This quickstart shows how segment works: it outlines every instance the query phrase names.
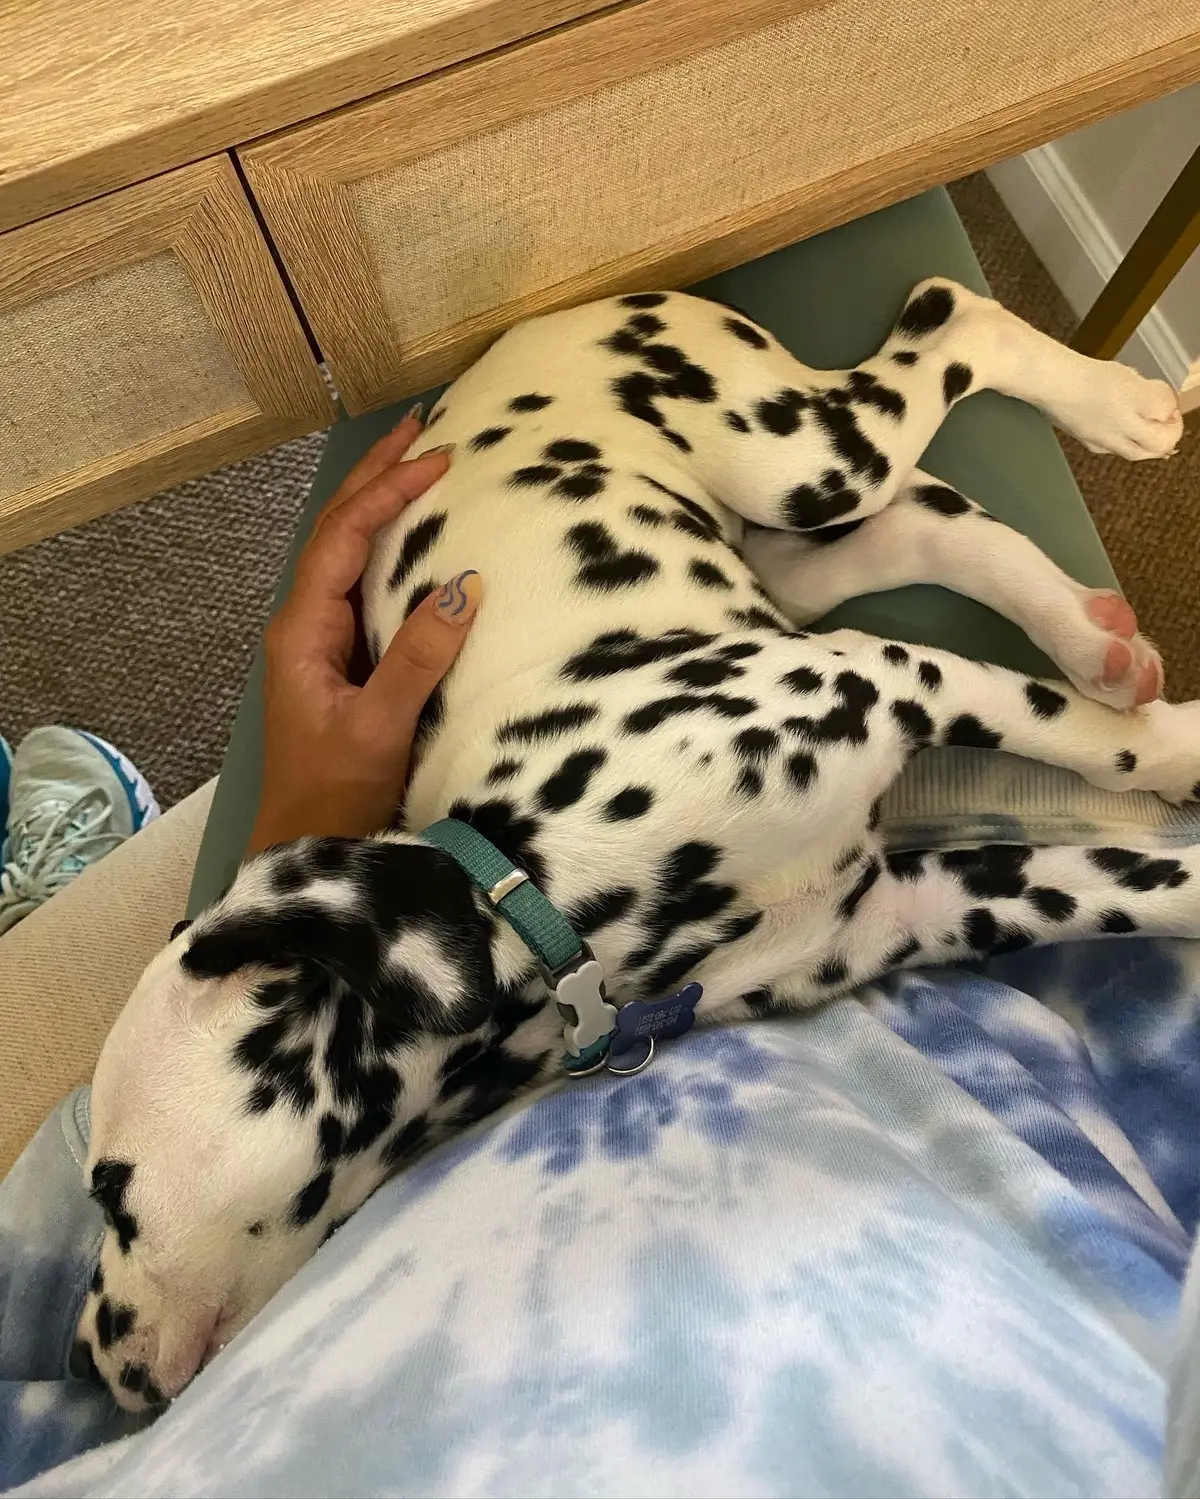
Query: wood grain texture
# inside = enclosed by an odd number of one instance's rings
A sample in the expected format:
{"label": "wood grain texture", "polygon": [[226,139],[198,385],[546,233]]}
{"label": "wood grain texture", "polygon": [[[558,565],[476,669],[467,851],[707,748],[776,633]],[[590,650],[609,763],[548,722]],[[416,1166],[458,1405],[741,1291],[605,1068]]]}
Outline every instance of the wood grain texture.
{"label": "wood grain texture", "polygon": [[[219,355],[231,382],[221,410],[176,414],[164,430],[114,443],[101,434],[89,446],[73,431],[71,453],[85,449],[87,461],[56,455],[53,429],[43,425],[48,457],[41,474],[0,498],[0,550],[19,545],[334,420],[334,406],[230,158],[224,154],[0,236],[0,314],[21,308],[34,369],[42,363],[36,350],[58,335],[53,298],[93,282],[102,294],[106,276],[155,258],[172,256],[182,268],[179,286],[198,308],[192,324],[212,347],[207,359]],[[136,398],[136,381],[170,379],[172,357],[189,360],[191,349],[163,347],[157,371],[121,370],[123,398]],[[22,383],[20,364],[9,372],[31,402],[54,407],[54,392],[36,388],[36,375]],[[107,433],[111,427],[102,388],[95,399],[96,434]],[[48,307],[43,334],[37,320],[42,302]],[[20,359],[20,349],[6,351],[9,360]]]}
{"label": "wood grain texture", "polygon": [[[650,234],[635,250],[514,295],[498,295],[491,306],[426,335],[404,337],[404,312],[389,304],[354,210],[356,185],[386,171],[419,177],[425,161],[467,139],[475,141],[474,170],[486,170],[488,133],[497,132],[494,178],[515,171],[500,139],[505,126],[697,53],[718,81],[724,52],[712,44],[713,18],[707,12],[700,27],[689,5],[656,0],[652,6],[612,12],[255,144],[239,156],[350,412],[363,411],[454,377],[514,321],[555,308],[631,289],[684,285],[1200,78],[1200,16],[1180,22],[1182,7],[1160,4],[1129,27],[1132,37],[1177,34],[1163,46],[1144,45],[1098,67],[1115,49],[1104,44],[1055,63],[1053,87],[1031,85],[1021,36],[999,74],[961,72],[971,58],[976,21],[971,6],[940,0],[929,22],[946,34],[945,53],[924,80],[923,113],[892,131],[903,143],[847,165],[810,158],[794,188],[730,210],[743,184],[727,178],[696,208],[691,222],[663,237]],[[824,75],[811,69],[803,75],[804,118],[842,121],[843,156],[861,152],[862,108],[876,89],[881,117],[893,105],[872,58],[880,38],[870,26],[852,28],[848,3],[808,7],[761,5],[724,13],[722,42],[743,34],[752,17],[765,27],[783,11],[800,28],[825,23],[846,55]],[[733,122],[716,110],[712,119],[680,118],[691,161],[703,161],[707,142],[754,128],[751,116]],[[555,204],[557,210],[587,217],[637,199],[635,182],[616,178],[604,187],[612,202]],[[1047,0],[1048,14],[1068,34],[1077,20],[1071,0]],[[424,289],[416,272],[403,295],[419,305]],[[958,115],[948,127],[942,97],[956,94]],[[536,216],[520,226],[535,239],[544,232]],[[428,236],[436,251],[440,231],[434,207]],[[669,169],[656,162],[666,192],[676,186]],[[670,73],[654,73],[653,89],[670,88]],[[506,231],[498,222],[479,230],[494,238]],[[474,179],[463,178],[461,191],[471,200]],[[1025,19],[1035,30],[1041,23],[1027,5]]]}
{"label": "wood grain texture", "polygon": [[0,149],[0,231],[207,155],[599,9],[601,0],[205,0],[0,0],[0,99],[4,99]]}
{"label": "wood grain texture", "polygon": [[348,411],[354,414],[382,403],[412,356],[390,318],[346,191],[347,184],[376,172],[414,163],[431,151],[727,41],[827,0],[728,0],[717,10],[702,9],[692,0],[649,0],[617,9],[505,51],[245,147],[237,154],[328,363],[337,373],[339,391]]}

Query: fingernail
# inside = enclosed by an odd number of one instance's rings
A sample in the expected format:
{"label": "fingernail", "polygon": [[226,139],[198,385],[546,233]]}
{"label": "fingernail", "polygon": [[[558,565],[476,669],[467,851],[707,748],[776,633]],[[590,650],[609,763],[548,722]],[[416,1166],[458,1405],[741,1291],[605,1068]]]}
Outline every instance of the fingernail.
{"label": "fingernail", "polygon": [[396,425],[397,427],[410,420],[423,421],[424,411],[423,403],[417,402],[410,408]]}
{"label": "fingernail", "polygon": [[482,581],[479,573],[474,569],[464,571],[448,582],[440,589],[435,599],[435,609],[443,620],[455,626],[466,626],[476,610],[482,595]]}
{"label": "fingernail", "polygon": [[449,442],[426,450],[419,456],[429,456],[439,454],[445,454],[449,459],[455,451],[457,444],[453,442]]}

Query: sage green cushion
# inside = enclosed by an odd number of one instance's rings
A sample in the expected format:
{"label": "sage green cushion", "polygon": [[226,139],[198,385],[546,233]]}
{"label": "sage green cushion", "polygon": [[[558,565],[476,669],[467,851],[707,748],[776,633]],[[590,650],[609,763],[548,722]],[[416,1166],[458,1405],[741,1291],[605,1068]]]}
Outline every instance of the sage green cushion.
{"label": "sage green cushion", "polygon": [[[988,287],[948,195],[939,188],[715,277],[692,290],[734,304],[772,331],[807,364],[828,368],[850,367],[878,349],[913,285],[931,274],[945,275],[983,292]],[[1034,540],[1070,574],[1091,586],[1115,586],[1115,578],[1049,423],[1030,407],[986,391],[957,405],[928,449],[921,465],[960,489]],[[971,656],[1043,675],[1059,675],[1016,627],[979,605],[935,587],[913,587],[852,600],[821,621],[824,628],[853,627],[912,642],[942,646]],[[254,816],[260,786],[262,649],[252,665],[214,797],[191,888],[189,914],[194,915],[227,887],[236,872]],[[408,402],[333,426],[276,595],[282,599],[290,585],[292,562],[317,513],[359,456],[400,418]],[[440,390],[424,396],[428,410]]]}

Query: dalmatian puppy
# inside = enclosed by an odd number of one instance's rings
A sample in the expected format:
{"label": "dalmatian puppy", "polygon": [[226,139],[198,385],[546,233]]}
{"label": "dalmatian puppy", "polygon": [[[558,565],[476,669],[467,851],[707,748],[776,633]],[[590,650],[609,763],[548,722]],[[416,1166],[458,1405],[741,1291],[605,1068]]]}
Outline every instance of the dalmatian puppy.
{"label": "dalmatian puppy", "polygon": [[[458,663],[425,710],[403,828],[369,840],[314,839],[270,850],[246,863],[230,890],[153,960],[108,1039],[95,1074],[88,1182],[109,1223],[79,1326],[75,1367],[97,1371],[124,1406],[137,1410],[175,1396],[378,1185],[436,1139],[563,1075],[563,1024],[524,945],[450,857],[421,839],[421,830],[446,815],[472,824],[529,874],[596,952],[615,1005],[702,983],[701,1020],[739,1022],[817,1004],[894,969],[976,958],[1039,943],[1134,932],[1200,935],[1200,850],[1006,846],[884,853],[874,808],[914,752],[943,744],[995,747],[1078,772],[1100,788],[1151,790],[1176,803],[1200,794],[1200,705],[1162,702],[1160,661],[1120,596],[1075,584],[1027,540],[915,466],[951,405],[985,386],[1031,402],[1091,448],[1136,460],[1168,456],[1182,433],[1174,392],[1119,365],[1081,358],[965,288],[937,279],[915,289],[881,351],[852,371],[814,372],[738,312],[684,294],[638,293],[546,316],[509,331],[439,402],[417,447],[454,442],[450,471],[379,540],[364,581],[365,620],[375,654],[437,582],[480,569],[488,595]],[[920,581],[944,584],[1005,613],[1057,662],[1069,686],[854,632],[809,634],[801,627],[853,594]]]}

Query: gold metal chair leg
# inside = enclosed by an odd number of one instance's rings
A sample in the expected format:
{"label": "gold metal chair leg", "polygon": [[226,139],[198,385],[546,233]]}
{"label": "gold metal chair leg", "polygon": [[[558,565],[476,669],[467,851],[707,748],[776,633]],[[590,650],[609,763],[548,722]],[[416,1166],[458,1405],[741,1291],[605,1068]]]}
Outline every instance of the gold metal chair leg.
{"label": "gold metal chair leg", "polygon": [[1198,147],[1075,332],[1070,345],[1078,351],[1099,358],[1111,358],[1116,355],[1200,243],[1200,151]]}

